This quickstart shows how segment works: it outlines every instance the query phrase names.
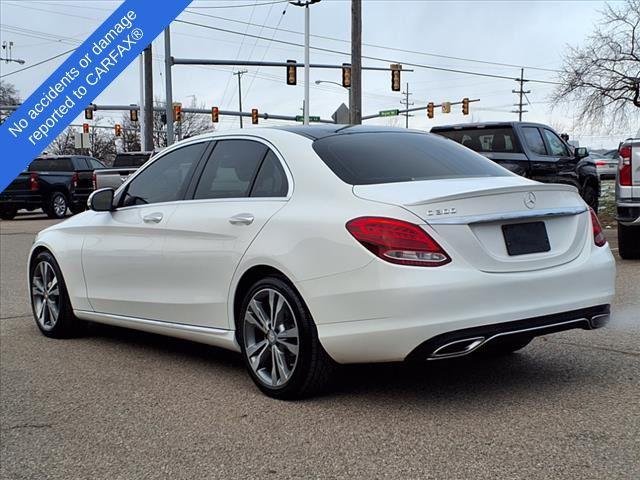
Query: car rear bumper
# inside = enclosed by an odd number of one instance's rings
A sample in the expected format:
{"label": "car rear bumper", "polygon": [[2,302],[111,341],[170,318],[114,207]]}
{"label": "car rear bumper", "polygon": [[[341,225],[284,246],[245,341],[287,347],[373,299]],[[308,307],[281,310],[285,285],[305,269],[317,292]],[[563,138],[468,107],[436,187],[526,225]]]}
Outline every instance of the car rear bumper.
{"label": "car rear bumper", "polygon": [[31,194],[27,195],[21,194],[14,194],[10,193],[6,193],[0,194],[0,206],[20,209],[25,208],[38,208],[42,207],[42,196],[39,194]]}
{"label": "car rear bumper", "polygon": [[[608,247],[600,248],[590,245],[573,261],[563,265],[536,271],[508,273],[484,273],[464,265],[432,268],[395,266],[376,259],[364,268],[339,275],[296,283],[316,322],[320,341],[331,357],[339,363],[403,361],[422,345],[438,336],[473,328],[502,328],[524,320],[544,318],[552,321],[589,308],[609,305],[614,297],[615,262]],[[589,317],[579,312],[569,328],[593,328]]]}

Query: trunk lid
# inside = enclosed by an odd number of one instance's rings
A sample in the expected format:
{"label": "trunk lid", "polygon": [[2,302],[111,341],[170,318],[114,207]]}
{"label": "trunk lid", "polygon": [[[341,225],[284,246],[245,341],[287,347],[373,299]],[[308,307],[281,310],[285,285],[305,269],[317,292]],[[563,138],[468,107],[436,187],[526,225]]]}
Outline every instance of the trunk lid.
{"label": "trunk lid", "polygon": [[[580,254],[585,243],[586,235],[590,234],[588,209],[573,186],[555,184],[543,184],[514,176],[504,177],[470,178],[354,186],[354,194],[360,198],[402,206],[424,220],[438,235],[437,241],[446,249],[455,263],[456,257],[461,258],[479,270],[487,272],[512,272],[536,270],[551,267],[572,261]],[[514,231],[512,225],[535,222],[543,222],[548,240],[548,250],[535,253],[510,254],[507,245],[506,234],[512,244],[514,240],[513,233],[504,233]],[[530,241],[516,236],[516,243]]]}

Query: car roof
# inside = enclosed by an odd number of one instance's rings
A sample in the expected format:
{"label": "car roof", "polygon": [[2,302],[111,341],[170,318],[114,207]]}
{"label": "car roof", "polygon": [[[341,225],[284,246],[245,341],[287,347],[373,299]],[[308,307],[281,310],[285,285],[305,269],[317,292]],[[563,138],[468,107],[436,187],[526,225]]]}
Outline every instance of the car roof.
{"label": "car roof", "polygon": [[285,126],[280,126],[272,127],[273,129],[282,130],[304,136],[313,140],[316,140],[330,136],[361,133],[387,133],[391,132],[396,133],[419,133],[424,134],[424,131],[410,129],[410,130],[394,127],[390,127],[371,125],[370,126],[360,125],[327,124],[317,125],[303,126],[299,125]]}
{"label": "car roof", "polygon": [[547,125],[533,122],[505,121],[494,121],[490,122],[483,122],[465,123],[435,126],[431,128],[431,131],[451,130],[455,130],[479,128],[513,127],[518,125],[523,126],[530,126],[552,128]]}

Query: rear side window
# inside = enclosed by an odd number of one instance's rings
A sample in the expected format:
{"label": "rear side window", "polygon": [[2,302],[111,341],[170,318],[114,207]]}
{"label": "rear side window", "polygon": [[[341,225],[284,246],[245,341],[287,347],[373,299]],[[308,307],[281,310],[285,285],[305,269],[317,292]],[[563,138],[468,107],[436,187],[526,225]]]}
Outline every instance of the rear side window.
{"label": "rear side window", "polygon": [[356,185],[375,184],[449,178],[458,178],[500,176],[509,176],[509,172],[486,158],[456,143],[436,135],[407,132],[378,132],[374,133],[342,134],[327,137],[314,141],[313,148],[319,156],[340,179],[349,184]]}
{"label": "rear side window", "polygon": [[547,155],[547,154],[543,139],[538,128],[534,127],[523,127],[523,135],[526,143],[530,150],[535,153],[541,155]]}
{"label": "rear side window", "polygon": [[146,168],[129,183],[122,202],[122,206],[140,205],[179,200],[183,198],[187,185],[198,162],[202,156],[208,144],[207,142],[201,142],[176,149],[159,158]]}
{"label": "rear side window", "polygon": [[248,140],[223,140],[217,142],[212,154],[203,171],[194,195],[194,199],[237,198],[248,197],[256,174],[268,150],[266,146],[261,143]]}
{"label": "rear side window", "polygon": [[32,172],[56,172],[54,171],[66,172],[75,171],[72,163],[71,158],[65,157],[63,158],[56,158],[52,159],[40,158],[33,161],[29,166],[28,170]]}
{"label": "rear side window", "polygon": [[261,165],[250,195],[252,197],[285,197],[288,192],[288,184],[286,175],[276,155],[270,149]]}
{"label": "rear side window", "polygon": [[511,127],[502,127],[500,128],[484,128],[462,129],[449,130],[445,131],[439,130],[433,131],[433,133],[449,138],[477,152],[493,152],[520,153],[521,151]]}
{"label": "rear side window", "polygon": [[136,168],[141,166],[150,158],[150,154],[142,154],[138,155],[116,155],[113,165],[114,168],[122,167],[131,168]]}

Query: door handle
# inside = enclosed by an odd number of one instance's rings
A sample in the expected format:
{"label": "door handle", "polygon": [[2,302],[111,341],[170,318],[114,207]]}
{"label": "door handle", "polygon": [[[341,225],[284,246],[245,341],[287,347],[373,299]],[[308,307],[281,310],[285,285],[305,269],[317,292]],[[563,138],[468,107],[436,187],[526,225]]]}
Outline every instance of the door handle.
{"label": "door handle", "polygon": [[163,216],[163,214],[159,212],[156,212],[143,217],[143,221],[146,223],[158,223],[162,220]]}
{"label": "door handle", "polygon": [[229,220],[229,222],[233,225],[249,225],[254,221],[254,217],[252,214],[248,213],[242,213],[232,216]]}

